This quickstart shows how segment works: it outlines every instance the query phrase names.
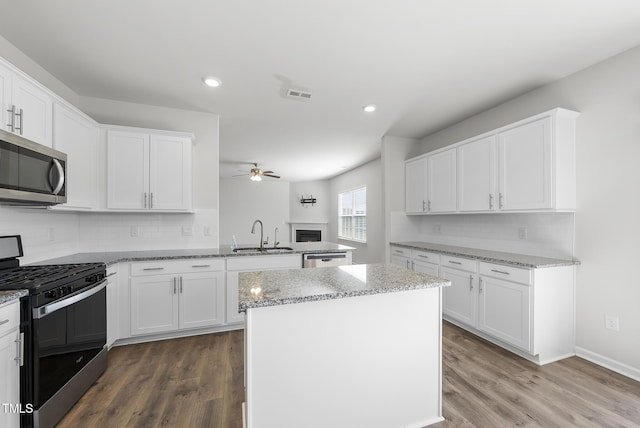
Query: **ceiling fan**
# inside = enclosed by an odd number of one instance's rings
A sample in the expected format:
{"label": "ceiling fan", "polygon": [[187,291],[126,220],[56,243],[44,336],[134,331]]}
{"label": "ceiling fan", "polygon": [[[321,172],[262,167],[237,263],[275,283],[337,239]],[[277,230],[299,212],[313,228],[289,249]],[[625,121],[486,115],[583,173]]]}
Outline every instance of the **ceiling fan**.
{"label": "ceiling fan", "polygon": [[[264,171],[258,167],[258,163],[251,163],[254,167],[250,169],[248,174],[250,178],[250,180],[255,181],[261,181],[263,177],[269,177],[279,179],[281,176],[274,175],[274,171]],[[241,174],[239,175],[234,175],[233,177],[243,176],[247,174]]]}

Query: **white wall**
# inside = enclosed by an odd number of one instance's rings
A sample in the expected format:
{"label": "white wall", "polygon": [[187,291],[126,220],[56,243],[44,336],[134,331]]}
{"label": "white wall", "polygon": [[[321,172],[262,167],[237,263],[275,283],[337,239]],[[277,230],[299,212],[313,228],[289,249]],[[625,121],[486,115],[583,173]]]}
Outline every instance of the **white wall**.
{"label": "white wall", "polygon": [[273,241],[275,228],[279,228],[278,239],[282,244],[290,241],[288,220],[289,222],[289,215],[290,184],[286,181],[264,180],[260,182],[252,182],[248,177],[243,179],[230,178],[220,180],[220,245],[229,245],[234,234],[238,244],[257,246],[259,242],[259,226],[256,226],[256,235],[250,233],[254,220],[259,219],[264,223],[264,239],[268,236],[271,245]]}
{"label": "white wall", "polygon": [[[577,268],[577,342],[579,354],[640,379],[640,282],[636,266],[640,252],[640,232],[638,187],[640,183],[640,86],[640,46],[563,79],[530,92],[425,138],[422,143],[422,152],[430,151],[552,108],[563,107],[582,112],[577,121],[577,210],[575,216],[575,255],[583,264]],[[620,332],[605,329],[605,314],[620,317]]]}
{"label": "white wall", "polygon": [[[381,159],[377,159],[335,177],[330,180],[330,212],[328,232],[328,241],[358,248],[353,254],[353,263],[379,263],[385,260],[385,243],[383,203],[382,199],[383,191]],[[363,244],[346,240],[338,240],[337,235],[338,194],[342,192],[358,188],[363,186],[367,186],[367,242]]]}

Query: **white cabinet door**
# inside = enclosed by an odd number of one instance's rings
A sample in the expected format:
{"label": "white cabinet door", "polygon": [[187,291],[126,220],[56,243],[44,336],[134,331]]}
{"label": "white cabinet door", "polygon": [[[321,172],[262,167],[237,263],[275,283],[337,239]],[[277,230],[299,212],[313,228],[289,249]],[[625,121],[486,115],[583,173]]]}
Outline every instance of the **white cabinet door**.
{"label": "white cabinet door", "polygon": [[459,146],[457,150],[458,186],[458,211],[463,212],[491,211],[497,208],[496,175],[496,151],[495,136],[490,136]]}
{"label": "white cabinet door", "polygon": [[413,261],[412,264],[413,269],[417,272],[424,273],[434,276],[439,276],[439,264],[421,262],[419,261]]}
{"label": "white cabinet door", "polygon": [[28,139],[49,147],[52,147],[52,137],[53,101],[50,95],[46,92],[20,76],[13,74],[12,81],[11,104],[15,105],[17,109],[22,109],[22,116],[16,119],[16,123],[22,128],[21,132],[16,132]]}
{"label": "white cabinet door", "polygon": [[411,214],[422,213],[426,212],[426,160],[423,158],[411,161],[405,163],[405,207],[406,213]]}
{"label": "white cabinet door", "polygon": [[456,148],[451,149],[427,156],[427,192],[428,196],[427,203],[427,211],[431,213],[448,212],[455,212],[457,207],[456,162]]}
{"label": "white cabinet door", "polygon": [[0,64],[0,129],[7,131],[9,130],[8,124],[10,123],[9,113],[8,110],[11,103],[11,79],[12,73],[9,69],[5,67]]}
{"label": "white cabinet door", "polygon": [[444,287],[443,312],[447,316],[471,326],[476,326],[477,301],[477,293],[474,275],[470,273],[441,266],[439,276],[452,282],[450,287]]}
{"label": "white cabinet door", "polygon": [[493,278],[482,276],[479,279],[479,304],[478,329],[512,345],[527,351],[531,351],[530,330],[530,311],[531,287],[529,286]]}
{"label": "white cabinet door", "polygon": [[391,263],[395,265],[409,269],[411,269],[411,261],[409,258],[396,255],[391,255]]}
{"label": "white cabinet door", "polygon": [[179,325],[177,290],[178,283],[177,277],[168,275],[153,276],[132,278],[130,283],[131,325],[131,335],[140,335],[177,330]]}
{"label": "white cabinet door", "polygon": [[149,204],[150,209],[167,210],[188,210],[191,205],[191,141],[187,138],[151,135],[150,139],[149,188],[150,197]]}
{"label": "white cabinet door", "polygon": [[96,196],[98,191],[97,186],[97,172],[98,146],[100,133],[97,124],[91,122],[78,113],[71,110],[60,104],[56,103],[54,107],[54,129],[53,148],[67,154],[68,158],[66,170],[67,203],[63,206],[76,208],[91,209],[97,206]]}
{"label": "white cabinet door", "polygon": [[109,131],[107,141],[107,209],[128,209],[133,210],[146,209],[149,204],[149,134]]}
{"label": "white cabinet door", "polygon": [[498,134],[499,158],[499,209],[507,210],[546,209],[552,208],[552,142],[551,131],[552,121],[549,116]]}
{"label": "white cabinet door", "polygon": [[201,273],[184,274],[179,277],[179,327],[184,328],[207,327],[224,323],[224,272],[205,272]]}
{"label": "white cabinet door", "polygon": [[0,426],[10,428],[19,428],[19,411],[13,411],[7,406],[13,406],[14,408],[20,404],[20,393],[19,389],[20,383],[20,369],[19,364],[15,359],[17,356],[17,347],[16,342],[19,338],[19,332],[15,330],[0,337],[0,380],[0,403],[7,407],[0,409]]}
{"label": "white cabinet door", "polygon": [[119,295],[118,290],[118,282],[117,267],[111,265],[107,270],[107,343],[106,343],[109,349],[118,338],[119,322],[118,299]]}

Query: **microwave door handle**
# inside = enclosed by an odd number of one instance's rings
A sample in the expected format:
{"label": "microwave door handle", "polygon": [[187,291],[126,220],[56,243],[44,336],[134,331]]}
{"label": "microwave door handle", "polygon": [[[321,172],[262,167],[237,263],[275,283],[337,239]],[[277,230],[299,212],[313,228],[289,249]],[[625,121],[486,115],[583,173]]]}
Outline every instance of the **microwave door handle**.
{"label": "microwave door handle", "polygon": [[[60,192],[64,184],[65,179],[64,170],[61,164],[55,157],[52,161],[52,165],[49,172],[49,181],[52,188],[53,188],[52,192],[55,196]],[[56,185],[54,185],[53,181],[54,171],[54,167],[58,177]]]}
{"label": "microwave door handle", "polygon": [[40,319],[58,310],[69,306],[94,295],[104,289],[107,285],[108,281],[105,279],[97,285],[86,291],[80,293],[38,308],[33,308],[33,319]]}

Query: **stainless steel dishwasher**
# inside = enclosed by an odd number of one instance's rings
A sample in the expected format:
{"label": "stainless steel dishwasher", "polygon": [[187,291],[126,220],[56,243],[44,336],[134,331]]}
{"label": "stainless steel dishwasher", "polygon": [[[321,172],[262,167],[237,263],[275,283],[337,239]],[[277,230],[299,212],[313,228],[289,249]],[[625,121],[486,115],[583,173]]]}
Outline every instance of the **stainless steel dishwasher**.
{"label": "stainless steel dishwasher", "polygon": [[327,267],[336,266],[346,265],[348,264],[346,251],[339,253],[326,253],[304,254],[303,257],[303,268]]}

